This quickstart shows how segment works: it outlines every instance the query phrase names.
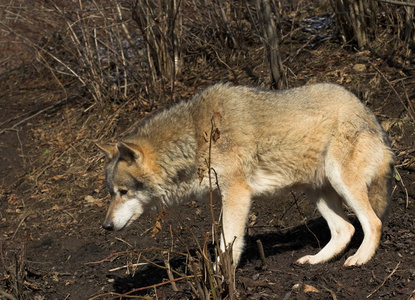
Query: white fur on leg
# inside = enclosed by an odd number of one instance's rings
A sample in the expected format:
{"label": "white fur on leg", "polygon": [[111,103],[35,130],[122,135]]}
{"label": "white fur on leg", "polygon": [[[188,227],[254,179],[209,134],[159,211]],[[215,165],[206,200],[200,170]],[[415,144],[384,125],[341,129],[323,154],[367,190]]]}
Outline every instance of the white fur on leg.
{"label": "white fur on leg", "polygon": [[339,165],[333,161],[330,167],[330,171],[327,175],[333,187],[340,196],[344,199],[347,204],[355,213],[362,227],[364,234],[364,238],[362,243],[355,254],[347,259],[344,265],[347,267],[364,264],[369,261],[374,254],[379,243],[380,239],[382,224],[380,220],[376,215],[371,206],[368,197],[366,186],[358,186],[355,182],[353,190],[348,187],[342,178]]}
{"label": "white fur on leg", "polygon": [[310,195],[311,198],[315,200],[317,208],[326,221],[330,229],[331,234],[331,238],[328,244],[315,255],[308,255],[297,260],[297,263],[304,264],[316,264],[328,261],[332,259],[346,248],[350,241],[355,231],[353,225],[348,220],[343,210],[340,197],[331,188],[326,188],[323,195]]}
{"label": "white fur on leg", "polygon": [[245,226],[250,207],[252,192],[251,188],[244,182],[237,182],[226,191],[223,201],[223,213],[221,247],[223,253],[225,250],[225,245],[228,246],[232,243],[232,253],[233,263],[236,267],[238,263],[242,252],[243,251],[244,241]]}

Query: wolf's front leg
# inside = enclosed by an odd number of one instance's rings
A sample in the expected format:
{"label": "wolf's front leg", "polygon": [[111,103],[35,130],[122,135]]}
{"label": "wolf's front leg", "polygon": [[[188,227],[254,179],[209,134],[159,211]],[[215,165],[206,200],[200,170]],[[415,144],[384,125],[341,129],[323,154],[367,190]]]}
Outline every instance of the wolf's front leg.
{"label": "wolf's front leg", "polygon": [[225,188],[223,195],[223,212],[222,235],[220,247],[223,252],[225,251],[225,244],[227,248],[232,245],[233,264],[237,267],[242,251],[243,251],[245,226],[251,203],[252,190],[245,181],[235,181]]}

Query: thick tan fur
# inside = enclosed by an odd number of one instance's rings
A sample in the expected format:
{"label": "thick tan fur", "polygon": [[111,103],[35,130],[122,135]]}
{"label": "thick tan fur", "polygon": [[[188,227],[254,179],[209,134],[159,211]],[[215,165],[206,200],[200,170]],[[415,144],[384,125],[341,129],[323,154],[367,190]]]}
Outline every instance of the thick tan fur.
{"label": "thick tan fur", "polygon": [[[389,146],[387,137],[375,117],[354,95],[338,85],[328,84],[318,84],[277,92],[245,87],[234,87],[219,84],[208,88],[188,102],[184,102],[158,114],[139,127],[136,134],[122,142],[111,146],[99,146],[111,161],[107,166],[107,183],[113,198],[103,227],[110,230],[118,230],[127,226],[149,208],[160,205],[178,203],[184,197],[207,190],[207,162],[209,155],[209,144],[206,138],[211,133],[212,115],[221,116],[214,119],[221,136],[211,146],[211,165],[217,174],[223,197],[223,230],[221,249],[233,241],[233,260],[237,265],[243,248],[243,235],[252,197],[285,189],[299,189],[307,193],[329,225],[332,237],[330,241],[319,253],[299,258],[298,263],[320,263],[332,259],[345,249],[354,233],[354,228],[342,209],[342,201],[354,211],[362,226],[365,237],[357,252],[346,260],[345,266],[365,264],[374,254],[380,240],[382,224],[390,203],[393,167],[393,154]],[[200,174],[204,178],[200,184]]]}

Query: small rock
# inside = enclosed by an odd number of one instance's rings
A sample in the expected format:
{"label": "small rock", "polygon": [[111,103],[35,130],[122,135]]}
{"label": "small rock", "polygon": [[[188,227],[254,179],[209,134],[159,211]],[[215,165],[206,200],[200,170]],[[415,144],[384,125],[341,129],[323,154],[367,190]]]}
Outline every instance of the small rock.
{"label": "small rock", "polygon": [[89,203],[93,203],[97,201],[97,199],[90,195],[86,195],[84,199]]}
{"label": "small rock", "polygon": [[366,69],[366,65],[362,64],[356,64],[353,68],[355,71],[360,72],[364,72]]}

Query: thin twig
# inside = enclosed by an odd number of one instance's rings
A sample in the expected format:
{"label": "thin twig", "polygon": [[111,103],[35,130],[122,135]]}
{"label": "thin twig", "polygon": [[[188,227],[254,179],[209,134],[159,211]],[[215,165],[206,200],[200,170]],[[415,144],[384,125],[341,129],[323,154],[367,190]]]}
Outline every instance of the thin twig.
{"label": "thin twig", "polygon": [[164,258],[164,261],[169,280],[171,281],[171,285],[174,292],[178,292],[178,289],[176,284],[174,280],[175,279],[171,270],[171,267],[169,262],[170,258],[170,253],[167,251],[162,254],[167,254],[167,258]]}
{"label": "thin twig", "polygon": [[414,122],[415,122],[415,118],[410,110],[406,105],[403,100],[400,96],[399,94],[388,79],[387,78],[371,61],[368,61],[373,68],[374,68],[376,72],[380,74],[382,78],[386,81],[398,98],[402,105],[405,109],[412,120]]}
{"label": "thin twig", "polygon": [[88,262],[84,263],[86,264],[84,265],[97,264],[103,263],[107,261],[113,260],[118,257],[125,253],[125,251],[121,251],[123,252],[116,252],[112,253],[103,259],[98,261]]}
{"label": "thin twig", "polygon": [[6,292],[2,289],[0,287],[0,294],[7,298],[7,299],[12,300],[17,300],[17,298],[16,298],[12,295]]}
{"label": "thin twig", "polygon": [[[188,275],[186,276],[180,277],[173,280],[164,281],[160,283],[155,284],[150,286],[142,287],[134,289],[124,294],[120,294],[116,297],[110,299],[122,298],[136,292],[152,288],[154,288],[170,284],[173,282],[177,282],[182,280],[194,278],[195,275]],[[200,275],[197,275],[197,277],[202,277],[201,273]],[[98,297],[93,297],[95,298],[91,298],[91,299],[95,299]]]}
{"label": "thin twig", "polygon": [[109,272],[112,272],[128,268],[129,267],[135,267],[149,265],[149,263],[137,263],[130,265],[126,265],[110,269]]}
{"label": "thin twig", "polygon": [[321,286],[330,293],[333,299],[333,300],[337,300],[337,297],[333,290],[330,289],[323,285]]}
{"label": "thin twig", "polygon": [[19,134],[19,130],[16,130],[16,134],[18,139],[19,145],[20,143],[21,155],[23,163],[23,169],[26,169],[26,162],[25,155],[23,147],[23,143],[22,142]]}
{"label": "thin twig", "polygon": [[407,209],[409,206],[409,195],[406,187],[401,176],[398,171],[396,167],[395,167],[394,171],[395,171],[399,178],[399,182],[403,185],[402,186],[404,189],[406,196],[406,204],[405,208]]}
{"label": "thin twig", "polygon": [[[17,119],[19,119],[31,114],[33,112],[28,112],[24,113],[19,116],[20,115],[15,115],[5,121],[1,123],[0,122],[0,127],[2,127],[2,126],[11,122]],[[1,74],[0,76],[1,78]]]}
{"label": "thin twig", "polygon": [[292,191],[290,192],[293,197],[294,198],[297,209],[299,211],[300,215],[302,215],[304,219],[304,224],[308,231],[313,235],[316,240],[318,244],[318,247],[321,248],[320,242],[318,238],[314,233],[308,226],[307,223],[307,219],[301,211],[298,205],[298,199]]}
{"label": "thin twig", "polygon": [[262,264],[261,267],[262,270],[267,270],[268,267],[264,252],[263,245],[260,239],[259,239],[255,242],[257,242],[258,249],[260,256]]}
{"label": "thin twig", "polygon": [[49,164],[40,172],[39,172],[35,178],[35,186],[38,186],[38,181],[40,176],[43,174],[57,162],[67,153],[70,147],[69,147],[62,152],[62,153]]}
{"label": "thin twig", "polygon": [[415,7],[415,3],[405,2],[398,1],[384,0],[378,0],[376,1],[381,2],[394,5],[401,6]]}
{"label": "thin twig", "polygon": [[401,82],[404,89],[405,96],[407,100],[408,104],[408,108],[413,116],[415,116],[415,110],[410,99],[409,98],[408,94],[404,81]]}
{"label": "thin twig", "polygon": [[63,100],[62,100],[57,103],[51,105],[45,108],[22,120],[18,122],[11,127],[10,128],[6,128],[0,131],[0,135],[7,131],[13,131],[17,130],[17,127],[28,121],[33,118],[45,112],[46,111],[51,109],[65,102],[66,100],[67,99]]}
{"label": "thin twig", "polygon": [[115,239],[127,245],[131,248],[133,248],[133,246],[131,244],[124,240],[118,237],[115,237]]}
{"label": "thin twig", "polygon": [[29,215],[30,214],[27,214],[24,216],[23,217],[19,223],[11,239],[12,240],[14,239],[19,229],[22,225],[25,220],[26,220]]}
{"label": "thin twig", "polygon": [[380,285],[375,289],[368,295],[367,294],[366,298],[369,298],[375,293],[382,287],[383,287],[387,280],[393,276],[393,275],[397,270],[400,264],[400,262],[398,262],[398,263],[394,269],[392,271],[383,281],[381,285]]}

